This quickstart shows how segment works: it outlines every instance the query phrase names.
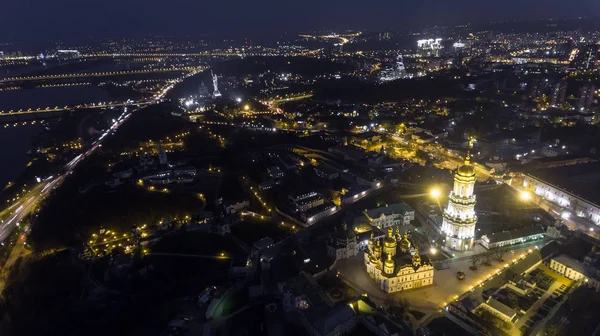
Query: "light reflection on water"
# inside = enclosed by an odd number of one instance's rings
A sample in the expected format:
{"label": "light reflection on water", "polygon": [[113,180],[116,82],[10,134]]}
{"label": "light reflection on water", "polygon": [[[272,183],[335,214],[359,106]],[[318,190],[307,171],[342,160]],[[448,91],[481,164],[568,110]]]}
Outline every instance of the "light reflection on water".
{"label": "light reflection on water", "polygon": [[32,149],[32,139],[42,131],[42,126],[37,125],[29,125],[14,127],[0,127],[0,156],[2,164],[0,166],[0,190],[10,181],[13,181],[19,176],[30,159],[27,152]]}

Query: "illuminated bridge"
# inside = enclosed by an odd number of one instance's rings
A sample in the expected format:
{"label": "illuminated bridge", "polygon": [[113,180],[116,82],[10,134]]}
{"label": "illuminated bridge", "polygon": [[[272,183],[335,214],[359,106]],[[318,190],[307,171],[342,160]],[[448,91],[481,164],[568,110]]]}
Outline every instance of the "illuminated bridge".
{"label": "illuminated bridge", "polygon": [[182,67],[180,68],[164,68],[144,70],[135,70],[123,71],[107,72],[85,73],[65,74],[47,75],[35,76],[15,77],[5,78],[0,81],[0,83],[24,81],[31,81],[74,78],[93,77],[118,76],[123,75],[130,75],[145,74],[161,72],[176,72],[199,71],[207,69],[209,67]]}
{"label": "illuminated bridge", "polygon": [[74,111],[86,109],[101,109],[112,108],[136,105],[139,106],[144,105],[148,105],[156,102],[154,101],[127,101],[125,102],[115,102],[92,104],[83,104],[71,106],[67,106],[59,107],[59,106],[40,108],[30,108],[26,110],[21,109],[14,111],[15,110],[4,111],[0,111],[0,118],[14,116],[12,117],[25,116],[32,116],[44,114],[49,114],[59,112],[70,111]]}

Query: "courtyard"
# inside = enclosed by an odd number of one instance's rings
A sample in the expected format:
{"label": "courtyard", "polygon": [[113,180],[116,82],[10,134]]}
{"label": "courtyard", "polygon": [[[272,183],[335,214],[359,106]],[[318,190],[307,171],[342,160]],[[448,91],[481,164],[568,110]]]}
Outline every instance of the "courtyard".
{"label": "courtyard", "polygon": [[[474,287],[490,279],[512,265],[513,259],[517,261],[530,251],[535,251],[535,245],[528,244],[526,245],[516,246],[504,256],[505,262],[500,262],[494,259],[490,262],[490,266],[481,265],[475,272],[468,267],[472,265],[471,254],[464,256],[459,255],[455,258],[444,261],[446,269],[436,270],[434,274],[434,285],[406,291],[396,292],[391,295],[396,298],[405,298],[409,300],[412,309],[420,311],[428,315],[437,312],[448,303],[457,298]],[[379,305],[384,305],[388,296],[375,281],[370,278],[365,269],[361,253],[358,256],[338,261],[332,269],[339,272],[340,278],[359,293],[367,293],[374,302]],[[464,280],[459,280],[457,274],[460,270],[466,275]]]}

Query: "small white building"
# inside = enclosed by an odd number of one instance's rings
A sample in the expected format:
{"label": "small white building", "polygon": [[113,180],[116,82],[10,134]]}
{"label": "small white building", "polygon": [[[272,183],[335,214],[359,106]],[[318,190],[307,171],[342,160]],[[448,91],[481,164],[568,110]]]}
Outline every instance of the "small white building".
{"label": "small white building", "polygon": [[562,275],[574,281],[583,281],[585,285],[598,291],[600,291],[600,271],[594,267],[582,263],[566,255],[561,255],[550,260],[550,268]]}
{"label": "small white building", "polygon": [[405,203],[401,202],[369,210],[364,213],[372,226],[382,229],[392,226],[409,224],[415,217],[415,211]]}
{"label": "small white building", "polygon": [[238,212],[244,209],[249,207],[249,201],[247,200],[240,200],[242,201],[230,202],[226,202],[225,205],[225,212],[226,214],[230,214]]}
{"label": "small white building", "polygon": [[481,239],[481,243],[486,249],[490,249],[517,244],[544,238],[545,232],[542,227],[537,225],[532,227],[528,227],[511,231],[506,231],[494,233],[487,235],[483,235]]}

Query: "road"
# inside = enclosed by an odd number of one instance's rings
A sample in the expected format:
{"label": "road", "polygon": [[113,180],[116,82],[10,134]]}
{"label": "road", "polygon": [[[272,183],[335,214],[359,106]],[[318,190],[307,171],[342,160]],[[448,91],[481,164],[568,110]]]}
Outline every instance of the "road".
{"label": "road", "polygon": [[[139,106],[132,110],[128,110],[125,106],[122,114],[114,121],[112,125],[99,136],[92,144],[92,145],[79,154],[61,168],[59,173],[48,177],[33,187],[13,203],[0,212],[0,243],[4,244],[4,242],[17,226],[21,225],[21,221],[35,210],[44,199],[49,196],[52,191],[61,185],[67,176],[71,174],[80,163],[102,146],[102,143],[107,136],[115,133],[122,124],[130,118],[133,113],[144,107]],[[29,228],[27,226],[22,234],[19,238],[12,250],[4,266],[0,271],[0,294],[4,287],[4,280],[8,272],[19,258],[23,251],[24,246],[26,242],[26,236]],[[167,93],[178,83],[191,76],[196,74],[202,70],[196,70],[179,79],[174,80],[154,96],[154,103],[162,102]],[[136,105],[135,101],[132,105]]]}

